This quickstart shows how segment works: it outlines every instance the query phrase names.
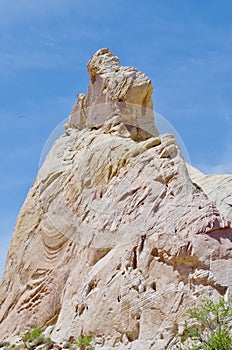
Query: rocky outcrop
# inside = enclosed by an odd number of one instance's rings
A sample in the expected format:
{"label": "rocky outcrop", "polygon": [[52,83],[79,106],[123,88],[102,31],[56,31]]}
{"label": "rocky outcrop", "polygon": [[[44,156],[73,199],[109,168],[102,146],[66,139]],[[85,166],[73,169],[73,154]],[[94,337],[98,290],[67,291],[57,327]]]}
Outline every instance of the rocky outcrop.
{"label": "rocky outcrop", "polygon": [[154,123],[151,97],[152,87],[148,78],[133,68],[120,66],[119,61],[108,49],[102,49],[95,54],[89,63],[90,84],[87,94],[79,96],[66,127],[66,133],[55,142],[43,165],[18,217],[7,260],[7,264],[0,289],[0,337],[7,338],[12,334],[22,333],[26,329],[38,326],[48,330],[55,341],[61,342],[70,336],[93,335],[96,349],[163,349],[171,344],[187,307],[195,304],[203,297],[218,298],[229,294],[232,287],[231,275],[232,233],[229,215],[210,199],[201,187],[192,182],[173,135],[159,135]]}
{"label": "rocky outcrop", "polygon": [[212,202],[214,202],[217,207],[220,211],[226,217],[232,222],[232,176],[228,174],[206,175],[194,168],[188,165],[188,170],[191,178],[193,182],[197,184],[208,197]]}
{"label": "rocky outcrop", "polygon": [[104,126],[110,128],[114,127],[123,128],[120,132],[133,137],[138,140],[145,139],[151,136],[157,136],[158,132],[154,122],[154,116],[152,98],[152,86],[151,82],[144,73],[140,72],[134,68],[121,66],[118,58],[111,53],[108,49],[101,49],[92,57],[88,63],[88,70],[90,78],[90,82],[87,94],[79,94],[77,105],[73,108],[67,127],[76,128],[80,130],[83,128],[98,128]]}

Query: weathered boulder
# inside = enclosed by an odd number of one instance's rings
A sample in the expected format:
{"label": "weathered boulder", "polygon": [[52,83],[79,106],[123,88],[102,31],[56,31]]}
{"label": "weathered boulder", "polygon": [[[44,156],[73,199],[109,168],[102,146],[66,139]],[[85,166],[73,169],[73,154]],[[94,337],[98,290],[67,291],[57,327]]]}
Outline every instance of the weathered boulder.
{"label": "weathered boulder", "polygon": [[[191,181],[184,161],[173,135],[159,135],[154,123],[153,115],[145,109],[152,107],[151,94],[152,89],[149,78],[132,68],[121,67],[118,58],[104,48],[95,54],[88,65],[91,81],[87,95],[82,95],[73,110],[66,128],[66,133],[56,141],[43,164],[18,217],[8,255],[6,267],[0,290],[0,337],[6,339],[12,334],[22,333],[26,329],[36,327],[50,327],[52,339],[60,342],[72,336],[77,338],[81,334],[94,336],[96,349],[163,349],[170,344],[182,320],[182,316],[187,307],[196,304],[203,296],[217,299],[230,293],[232,286],[231,276],[232,234],[229,215],[207,196],[203,189]],[[126,107],[132,104],[129,114]]]}

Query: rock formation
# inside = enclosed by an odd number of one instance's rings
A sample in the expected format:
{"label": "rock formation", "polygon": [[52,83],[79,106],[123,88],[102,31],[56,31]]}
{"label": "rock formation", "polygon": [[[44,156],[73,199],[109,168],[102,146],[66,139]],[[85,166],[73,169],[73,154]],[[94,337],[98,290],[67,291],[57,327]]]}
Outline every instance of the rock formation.
{"label": "rock formation", "polygon": [[198,170],[188,165],[188,170],[191,178],[194,183],[201,187],[201,188],[210,200],[215,203],[217,207],[220,211],[225,216],[232,222],[232,176],[228,174],[206,175],[202,173]]}
{"label": "rock formation", "polygon": [[[172,348],[172,342],[186,308],[200,301],[202,297],[218,298],[229,294],[232,288],[231,269],[232,246],[231,211],[231,200],[226,208],[222,208],[220,193],[218,189],[218,201],[214,194],[213,186],[215,179],[208,188],[203,177],[192,170],[193,181],[189,178],[188,170],[173,135],[159,135],[155,125],[152,107],[152,86],[150,80],[142,73],[131,67],[122,67],[118,59],[107,49],[101,49],[91,59],[88,64],[90,83],[87,94],[78,95],[78,100],[65,127],[66,131],[54,144],[39,172],[18,217],[0,290],[0,338],[7,339],[13,334],[20,334],[27,329],[40,327],[51,333],[52,339],[61,342],[72,336],[77,339],[80,334],[93,335],[96,349],[162,350],[166,347]],[[220,186],[231,180],[229,176],[215,186]]]}

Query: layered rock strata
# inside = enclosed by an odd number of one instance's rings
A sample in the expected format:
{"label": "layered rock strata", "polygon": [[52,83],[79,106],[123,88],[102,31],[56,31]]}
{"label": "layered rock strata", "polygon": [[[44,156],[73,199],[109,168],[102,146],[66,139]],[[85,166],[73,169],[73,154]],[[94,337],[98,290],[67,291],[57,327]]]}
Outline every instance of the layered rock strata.
{"label": "layered rock strata", "polygon": [[191,180],[173,135],[159,135],[155,125],[151,99],[152,87],[150,80],[142,73],[130,67],[122,67],[118,59],[107,49],[102,49],[93,56],[88,65],[90,84],[87,94],[79,96],[66,127],[66,132],[54,144],[39,172],[18,217],[8,255],[6,267],[0,290],[0,337],[5,338],[35,327],[48,328],[52,338],[60,343],[71,336],[78,338],[80,334],[93,335],[96,349],[162,349],[171,345],[182,320],[186,308],[195,304],[205,297],[216,298],[229,295],[232,287],[231,273],[232,235],[229,212],[222,210],[219,202],[213,200],[203,185],[198,185]]}

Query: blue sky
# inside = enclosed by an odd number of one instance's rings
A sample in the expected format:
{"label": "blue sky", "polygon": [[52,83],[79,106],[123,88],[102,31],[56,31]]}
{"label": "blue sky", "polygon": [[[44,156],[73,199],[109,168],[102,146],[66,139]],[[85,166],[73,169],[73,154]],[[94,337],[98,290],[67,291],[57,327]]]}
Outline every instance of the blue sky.
{"label": "blue sky", "polygon": [[42,148],[53,129],[68,116],[76,100],[77,93],[86,91],[88,85],[87,62],[93,53],[101,47],[109,47],[114,54],[119,55],[122,65],[131,65],[145,72],[153,81],[155,110],[166,118],[175,128],[183,139],[193,165],[206,172],[232,172],[232,47],[232,2],[228,0],[219,1],[211,0],[149,0],[145,1],[129,0],[38,0],[0,0],[0,153],[1,157],[0,186],[0,276],[3,269],[5,258],[17,215],[37,172]]}

